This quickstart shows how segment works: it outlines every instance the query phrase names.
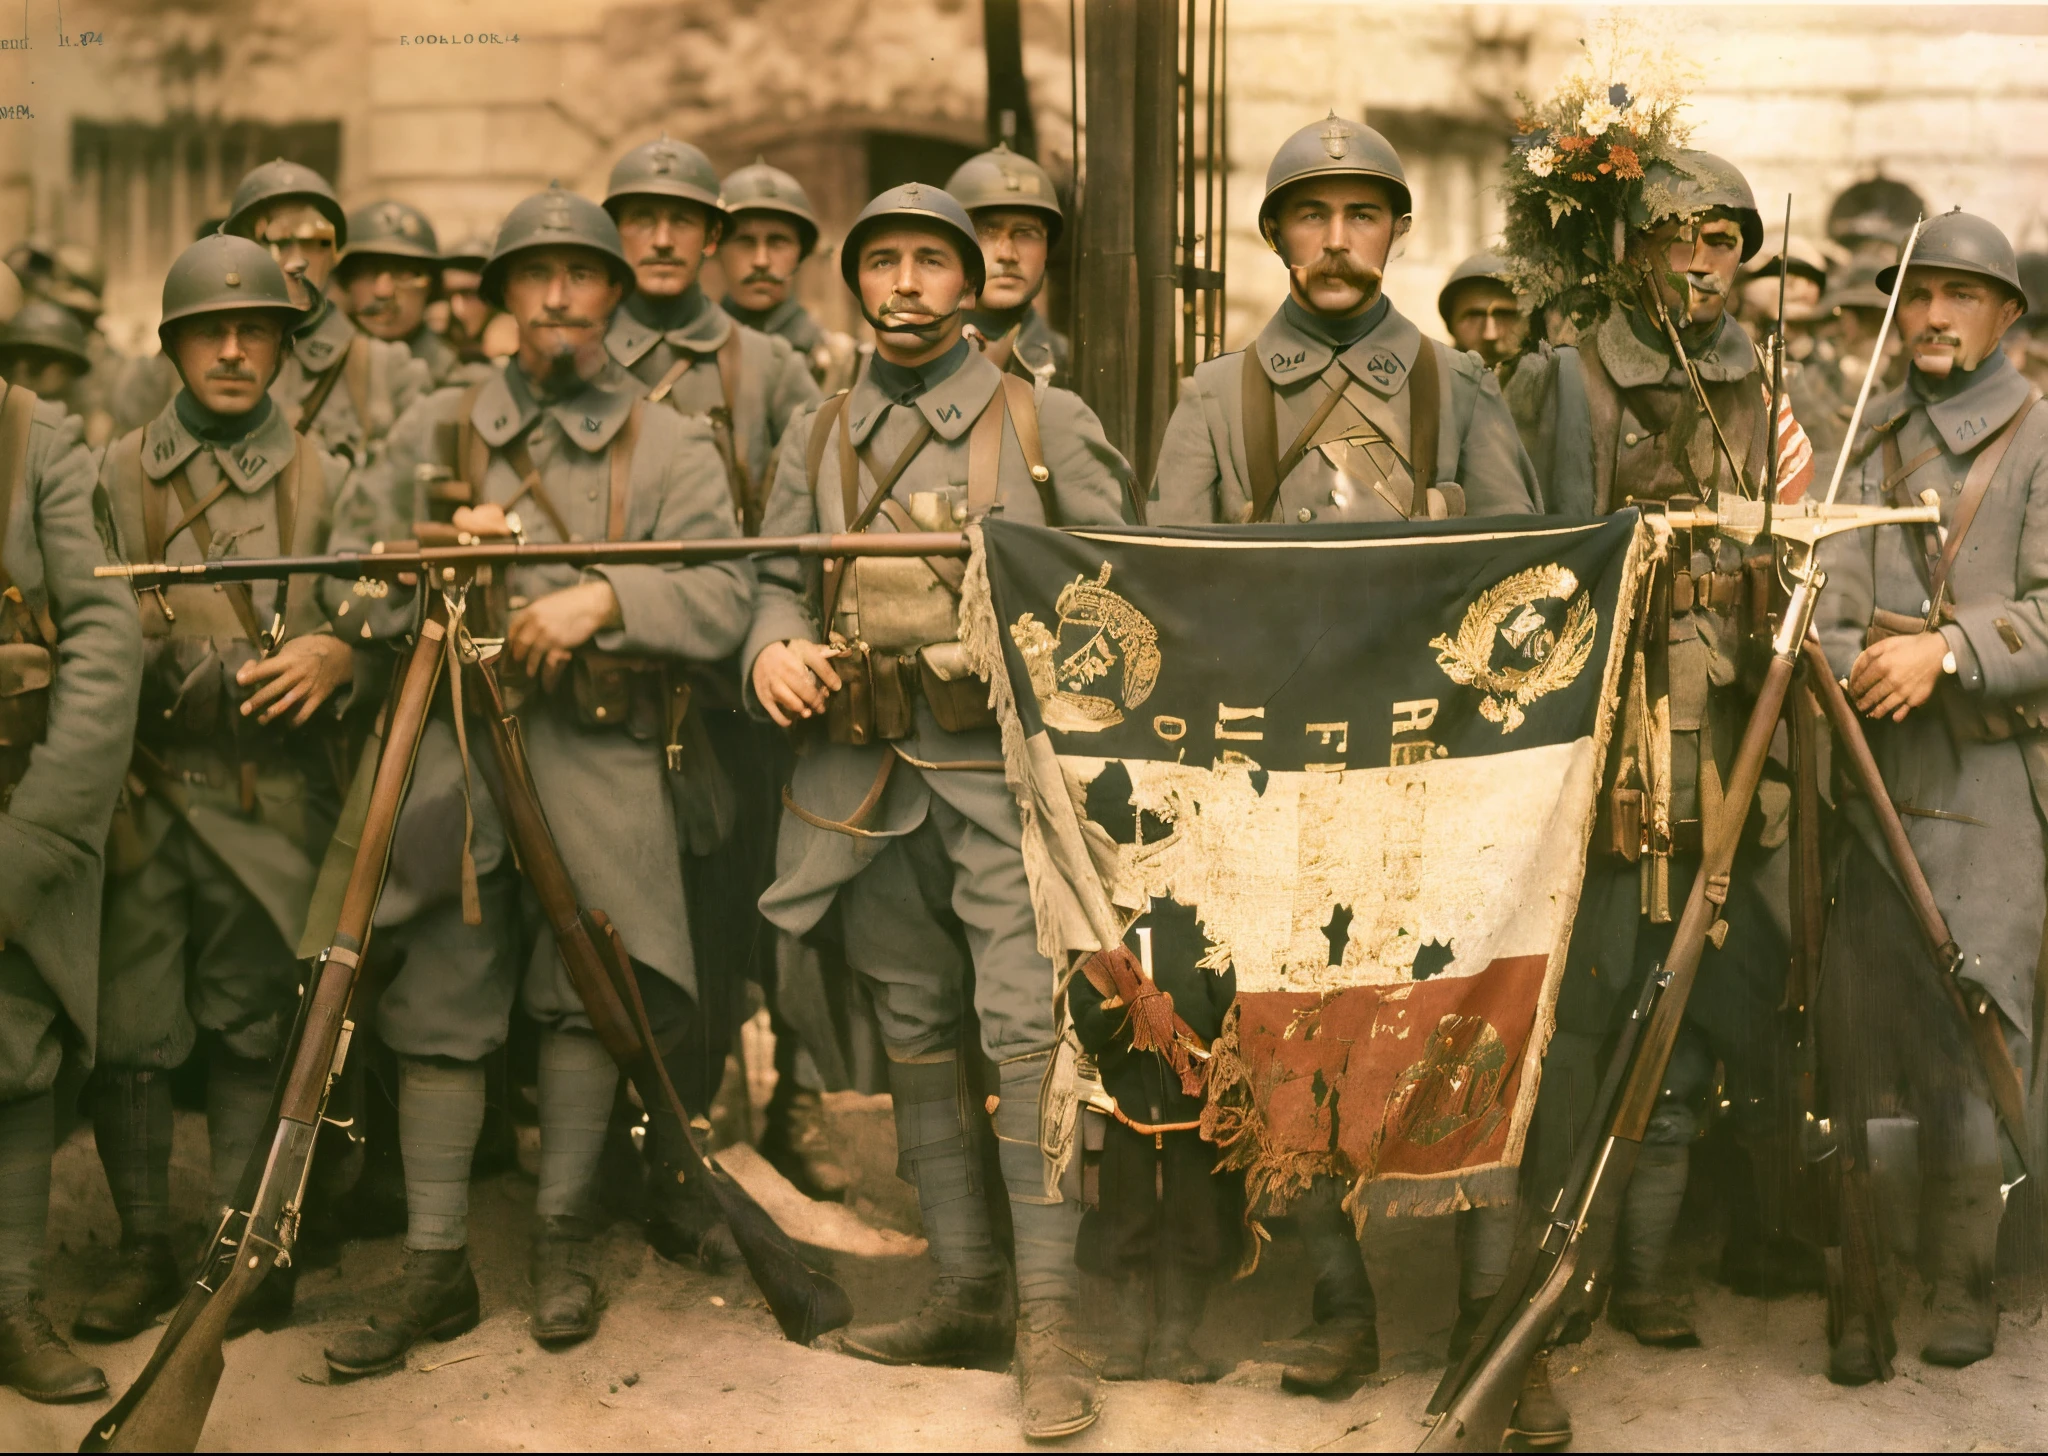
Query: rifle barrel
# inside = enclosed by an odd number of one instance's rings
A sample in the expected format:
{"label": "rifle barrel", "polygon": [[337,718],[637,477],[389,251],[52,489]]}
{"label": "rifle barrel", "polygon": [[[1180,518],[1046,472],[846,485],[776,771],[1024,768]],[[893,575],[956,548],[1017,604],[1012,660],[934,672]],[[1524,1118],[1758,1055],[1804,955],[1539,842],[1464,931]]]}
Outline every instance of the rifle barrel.
{"label": "rifle barrel", "polygon": [[97,567],[95,576],[128,579],[140,590],[173,585],[277,580],[300,574],[352,579],[490,566],[563,564],[588,565],[700,563],[763,556],[837,557],[872,556],[965,557],[971,549],[964,532],[909,533],[905,532],[622,542],[521,543],[507,540],[424,547],[412,542],[392,543],[391,548],[297,557],[227,558],[193,565],[131,564]]}

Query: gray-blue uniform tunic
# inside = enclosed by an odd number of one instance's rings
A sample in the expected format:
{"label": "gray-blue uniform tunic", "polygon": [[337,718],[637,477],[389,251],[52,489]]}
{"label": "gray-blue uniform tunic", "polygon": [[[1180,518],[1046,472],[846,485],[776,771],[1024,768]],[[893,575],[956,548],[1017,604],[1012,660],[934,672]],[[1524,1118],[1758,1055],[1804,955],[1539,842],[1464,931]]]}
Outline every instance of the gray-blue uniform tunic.
{"label": "gray-blue uniform tunic", "polygon": [[[912,1057],[955,1046],[969,966],[956,949],[955,927],[965,931],[985,1049],[998,1062],[1043,1052],[1053,1044],[1053,970],[1038,948],[1015,802],[1000,771],[1001,747],[995,727],[955,734],[941,728],[920,697],[911,735],[895,746],[842,746],[808,730],[800,748],[791,792],[794,803],[816,818],[845,822],[875,783],[884,755],[894,751],[928,764],[983,763],[995,771],[925,768],[899,761],[876,810],[857,835],[820,827],[791,812],[783,817],[778,848],[778,877],[760,903],[770,921],[793,934],[809,933],[837,900],[848,962],[873,984],[884,1041],[894,1056]],[[891,496],[907,506],[926,493],[965,517],[970,429],[1001,383],[998,368],[964,343],[932,365],[906,401],[892,400],[875,381],[878,365],[866,371],[843,405],[853,441],[891,463],[909,443],[922,416],[933,435],[896,480]],[[1086,405],[1065,390],[1051,389],[1040,406],[1040,432],[1063,525],[1122,523],[1128,468]],[[835,447],[823,451],[815,496],[806,480],[806,456],[816,411],[797,417],[787,434],[763,530],[770,535],[844,531],[846,518]],[[756,614],[741,657],[750,684],[754,660],[772,642],[823,639],[797,563],[778,561],[763,564]],[[1043,524],[1044,510],[1013,428],[1004,427],[995,507],[1008,519]],[[863,469],[860,485],[863,505],[875,484]],[[884,515],[870,529],[893,530]]]}
{"label": "gray-blue uniform tunic", "polygon": [[26,770],[0,806],[0,1102],[40,1094],[54,1083],[67,1041],[92,1057],[97,1023],[99,919],[104,841],[128,759],[140,680],[141,644],[132,592],[121,581],[94,578],[93,569],[118,560],[118,549],[94,454],[81,443],[81,422],[54,403],[38,402],[30,430],[27,469],[8,506],[0,564],[30,616],[55,628],[45,736],[29,753]]}
{"label": "gray-blue uniform tunic", "polygon": [[[533,686],[518,712],[533,776],[566,866],[584,904],[608,913],[632,957],[688,993],[697,989],[681,872],[679,830],[664,742],[621,727],[584,724],[572,708],[569,671],[552,694]],[[444,701],[424,737],[377,922],[378,940],[406,948],[406,964],[380,1001],[378,1034],[401,1054],[478,1059],[502,1043],[518,975],[504,952],[510,919],[488,894],[482,928],[460,922],[463,771]],[[628,373],[611,363],[573,398],[541,403],[515,365],[499,366],[476,399],[468,418],[489,453],[480,501],[505,505],[521,490],[521,477],[505,451],[523,438],[549,497],[575,540],[603,541],[609,528],[611,448],[646,392]],[[619,601],[619,624],[599,630],[588,649],[629,657],[712,661],[728,656],[743,638],[751,606],[752,570],[742,561],[693,565],[519,566],[505,586],[511,608],[594,577],[609,581]],[[633,453],[623,540],[703,539],[739,534],[708,426],[666,410],[646,406]],[[362,548],[397,520],[424,517],[428,505],[417,467],[434,464],[469,391],[451,387],[422,400],[395,427],[365,495],[386,502],[383,526],[353,522],[337,532],[337,549]],[[522,994],[528,1011],[541,1021],[587,1025],[550,935],[543,928],[527,967]],[[483,778],[473,776],[474,854],[481,880],[511,861]],[[409,621],[397,591],[362,618],[374,637],[393,635]],[[516,506],[531,542],[559,540],[547,513],[529,499]],[[526,682],[522,669],[503,663],[508,689]],[[471,728],[471,752],[489,756],[477,729]]]}

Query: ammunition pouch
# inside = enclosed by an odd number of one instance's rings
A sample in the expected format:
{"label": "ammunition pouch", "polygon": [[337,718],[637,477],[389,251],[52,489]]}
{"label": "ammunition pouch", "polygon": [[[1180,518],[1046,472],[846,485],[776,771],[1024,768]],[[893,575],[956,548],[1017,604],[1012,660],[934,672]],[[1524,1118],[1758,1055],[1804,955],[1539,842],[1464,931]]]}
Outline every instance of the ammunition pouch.
{"label": "ammunition pouch", "polygon": [[836,604],[834,628],[844,640],[865,642],[869,647],[886,652],[913,653],[930,644],[950,642],[958,638],[958,599],[955,591],[924,558],[876,557],[854,557],[845,568],[846,578]]}
{"label": "ammunition pouch", "polygon": [[[1968,693],[1955,679],[1945,676],[1936,685],[1934,699],[1956,743],[1983,743],[2004,742],[2048,731],[2048,692],[2036,693],[2014,701],[1986,702]],[[1893,637],[1916,635],[1927,630],[1926,619],[1876,608],[1865,636],[1865,647]]]}
{"label": "ammunition pouch", "polygon": [[958,641],[925,645],[914,652],[883,651],[864,641],[843,647],[834,664],[843,686],[828,697],[825,718],[827,741],[846,747],[898,741],[910,736],[915,726],[913,696],[921,694],[941,729],[956,734],[995,726],[996,719],[988,700],[988,685],[971,670]]}

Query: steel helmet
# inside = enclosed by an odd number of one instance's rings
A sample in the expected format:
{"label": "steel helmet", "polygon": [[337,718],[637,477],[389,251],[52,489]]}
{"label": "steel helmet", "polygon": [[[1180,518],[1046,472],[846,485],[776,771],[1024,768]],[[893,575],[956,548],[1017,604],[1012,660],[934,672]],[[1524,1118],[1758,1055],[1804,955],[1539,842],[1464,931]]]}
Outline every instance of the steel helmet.
{"label": "steel helmet", "polygon": [[1845,308],[1860,308],[1881,312],[1887,307],[1887,293],[1876,286],[1875,278],[1878,270],[1866,263],[1838,270],[1830,280],[1819,305],[1822,314],[1834,314]]}
{"label": "steel helmet", "polygon": [[170,325],[182,319],[209,313],[255,309],[276,311],[287,332],[303,321],[307,314],[293,302],[283,272],[266,247],[242,236],[218,234],[191,243],[170,266],[163,287],[159,337],[168,350]]}
{"label": "steel helmet", "polygon": [[2038,324],[2048,317],[2048,252],[2029,251],[2019,254],[2016,261],[2018,274],[2028,301],[2030,326]]}
{"label": "steel helmet", "polygon": [[694,202],[706,208],[714,220],[722,220],[726,213],[720,201],[720,181],[708,157],[695,146],[663,136],[626,153],[610,172],[603,208],[615,216],[615,205],[628,196],[645,195],[676,198]]}
{"label": "steel helmet", "polygon": [[992,208],[1019,208],[1036,210],[1045,216],[1049,247],[1057,244],[1063,228],[1063,215],[1052,179],[1038,163],[1009,149],[1005,143],[969,158],[955,169],[944,188],[970,214]]}
{"label": "steel helmet", "polygon": [[1866,240],[1901,246],[1916,220],[1926,215],[1926,203],[1910,185],[1881,175],[1852,184],[1837,197],[1830,209],[1826,231],[1830,239],[1848,246]]}
{"label": "steel helmet", "polygon": [[38,299],[24,304],[0,330],[0,350],[34,348],[63,356],[81,371],[90,370],[89,343],[83,326],[73,311],[53,301]]}
{"label": "steel helmet", "polygon": [[[1654,162],[1646,169],[1644,188],[1631,207],[1630,223],[1637,228],[1651,228],[1666,217],[1682,213],[1697,216],[1719,209],[1734,214],[1742,236],[1741,260],[1746,263],[1763,245],[1763,224],[1751,189],[1744,175],[1731,163],[1711,153],[1689,149],[1677,152],[1674,163]],[[1674,199],[1673,211],[1650,217],[1644,200],[1652,187],[1659,187]]]}
{"label": "steel helmet", "polygon": [[350,214],[348,257],[377,256],[407,258],[437,264],[441,261],[436,234],[431,222],[419,209],[398,201],[381,201],[358,209]]}
{"label": "steel helmet", "polygon": [[[1993,223],[1957,208],[1924,224],[1909,265],[1948,269],[1991,278],[2009,289],[2025,309],[2028,301],[2011,243]],[[1875,285],[1885,293],[1892,293],[1898,272],[1896,263],[1878,270]]]}
{"label": "steel helmet", "polygon": [[846,286],[858,296],[857,270],[860,247],[865,236],[890,219],[916,220],[948,236],[957,245],[971,287],[978,293],[986,281],[985,264],[978,237],[969,214],[947,191],[924,183],[909,183],[887,190],[870,201],[850,227],[840,249],[840,267]]}
{"label": "steel helmet", "polygon": [[439,257],[443,267],[465,271],[481,273],[491,255],[493,240],[489,235],[473,234],[443,252]]}
{"label": "steel helmet", "polygon": [[229,214],[222,226],[223,231],[250,239],[254,236],[255,215],[269,205],[288,198],[303,200],[316,208],[334,226],[336,249],[345,249],[348,239],[347,218],[329,181],[309,167],[280,158],[253,168],[241,181],[230,204]]}
{"label": "steel helmet", "polygon": [[1261,233],[1275,250],[1276,207],[1281,193],[1294,183],[1311,178],[1331,176],[1358,176],[1387,183],[1394,194],[1393,205],[1396,216],[1412,213],[1412,198],[1399,155],[1382,134],[1368,126],[1335,116],[1334,110],[1325,120],[1300,129],[1282,143],[1270,163],[1258,216]]}
{"label": "steel helmet", "polygon": [[494,307],[504,308],[504,280],[508,259],[516,253],[549,246],[580,246],[602,254],[608,268],[630,293],[636,277],[626,258],[617,226],[608,212],[587,199],[554,183],[545,191],[524,199],[509,212],[500,228],[481,277],[480,297]]}
{"label": "steel helmet", "polygon": [[730,217],[747,210],[780,214],[793,220],[798,227],[801,256],[808,256],[816,246],[820,232],[818,220],[806,193],[795,177],[757,157],[756,161],[735,171],[724,179],[720,192],[719,207]]}
{"label": "steel helmet", "polygon": [[1474,280],[1485,280],[1495,282],[1511,293],[1515,292],[1507,278],[1508,262],[1504,257],[1490,251],[1473,254],[1456,266],[1440,291],[1437,302],[1439,313],[1447,327],[1451,324],[1449,309],[1452,294],[1460,284]]}

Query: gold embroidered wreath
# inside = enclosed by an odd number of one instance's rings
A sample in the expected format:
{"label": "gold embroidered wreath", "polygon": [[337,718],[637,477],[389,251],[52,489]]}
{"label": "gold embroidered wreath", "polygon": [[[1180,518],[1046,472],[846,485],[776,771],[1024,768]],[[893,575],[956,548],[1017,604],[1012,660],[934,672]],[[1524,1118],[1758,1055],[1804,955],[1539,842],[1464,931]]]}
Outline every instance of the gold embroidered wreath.
{"label": "gold embroidered wreath", "polygon": [[[1524,707],[1575,680],[1590,658],[1598,619],[1589,596],[1574,599],[1554,637],[1546,625],[1527,626],[1507,619],[1545,599],[1571,599],[1578,591],[1578,580],[1571,570],[1555,564],[1522,571],[1481,593],[1466,611],[1456,636],[1438,635],[1428,644],[1438,651],[1438,665],[1454,682],[1475,687],[1485,695],[1481,715],[1510,734],[1525,722]],[[1496,641],[1504,637],[1530,666],[1493,666]]]}

